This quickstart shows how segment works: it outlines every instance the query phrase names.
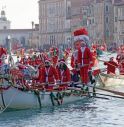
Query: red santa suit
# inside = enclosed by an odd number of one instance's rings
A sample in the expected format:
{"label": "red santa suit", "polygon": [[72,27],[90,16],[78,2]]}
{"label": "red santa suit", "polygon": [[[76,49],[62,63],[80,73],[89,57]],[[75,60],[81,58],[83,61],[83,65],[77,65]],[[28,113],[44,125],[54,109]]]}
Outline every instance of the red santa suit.
{"label": "red santa suit", "polygon": [[120,75],[124,75],[124,60],[122,60],[119,65],[119,67]]}
{"label": "red santa suit", "polygon": [[92,62],[91,67],[97,66],[98,65],[97,54],[96,49],[95,51],[91,52],[92,58]]}
{"label": "red santa suit", "polygon": [[0,66],[2,63],[3,65],[2,60],[3,55],[7,55],[7,52],[5,48],[0,47]]}
{"label": "red santa suit", "polygon": [[81,47],[81,49],[79,49],[78,54],[78,62],[81,66],[80,71],[81,78],[83,82],[83,83],[87,84],[89,79],[88,73],[89,67],[92,62],[92,56],[89,48],[87,47]]}
{"label": "red santa suit", "polygon": [[71,67],[74,68],[77,63],[78,59],[78,50],[75,50],[72,55],[71,58]]}
{"label": "red santa suit", "polygon": [[104,65],[107,65],[107,74],[115,74],[115,71],[118,66],[118,64],[114,61],[107,61],[109,62],[105,62]]}
{"label": "red santa suit", "polygon": [[54,47],[50,49],[52,60],[53,65],[55,66],[57,64],[58,60],[59,51],[58,48],[54,48]]}
{"label": "red santa suit", "polygon": [[42,62],[41,58],[39,57],[38,56],[35,60],[35,65],[40,65]]}
{"label": "red santa suit", "polygon": [[42,74],[40,78],[41,82],[43,83],[47,83],[54,84],[56,79],[57,81],[59,78],[58,79],[58,74],[56,69],[54,67],[50,66],[49,68],[43,67],[41,70],[41,74]]}
{"label": "red santa suit", "polygon": [[[66,67],[66,69],[62,69],[64,70],[57,68],[57,69],[59,77],[59,79],[61,82],[62,83],[70,82],[71,80],[71,76],[69,68],[68,69],[67,65],[65,65]],[[66,89],[68,86],[68,84],[63,84],[61,85],[60,86],[60,90],[61,88],[64,89],[62,88]],[[66,64],[64,60],[61,60],[60,63],[62,62],[62,63]]]}
{"label": "red santa suit", "polygon": [[28,59],[24,57],[22,59],[21,57],[20,63],[23,64],[27,65],[28,63]]}

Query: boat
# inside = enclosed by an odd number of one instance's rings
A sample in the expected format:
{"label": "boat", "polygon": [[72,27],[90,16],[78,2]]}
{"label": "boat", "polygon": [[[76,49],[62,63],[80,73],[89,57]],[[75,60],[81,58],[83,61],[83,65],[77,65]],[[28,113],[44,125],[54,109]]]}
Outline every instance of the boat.
{"label": "boat", "polygon": [[105,87],[118,86],[124,85],[124,75],[118,75],[110,74],[100,73],[97,78],[97,82],[99,83],[101,87]]}
{"label": "boat", "polygon": [[82,92],[74,89],[76,88],[71,87],[71,89],[69,89],[58,91],[59,90],[48,91],[30,90],[21,89],[17,87],[10,85],[12,86],[5,86],[7,87],[1,90],[0,91],[0,107],[10,109],[24,109],[35,108],[39,108],[51,106],[56,106],[65,104],[70,103],[81,100],[86,99],[88,96],[89,98],[88,93],[80,93]]}
{"label": "boat", "polygon": [[[21,71],[16,68],[16,66],[12,66],[10,70],[11,74],[6,74],[6,69],[2,69],[4,73],[0,75],[0,80],[2,80],[2,83],[0,83],[0,107],[4,109],[24,109],[35,108],[39,108],[51,106],[56,106],[71,103],[85,99],[90,96],[88,92],[82,93],[82,91],[80,87],[79,90],[78,90],[73,87],[69,87],[66,89],[60,90],[56,88],[51,91],[45,89],[40,90],[36,88],[34,89],[29,89],[22,87],[20,87],[17,83],[21,77],[27,78],[26,77]],[[93,93],[93,87],[88,89]],[[29,81],[30,81],[30,75],[26,80]],[[32,68],[29,68],[29,70],[32,70]],[[57,86],[57,84],[54,85]],[[34,73],[34,70],[33,71]],[[81,83],[80,84],[81,86]]]}

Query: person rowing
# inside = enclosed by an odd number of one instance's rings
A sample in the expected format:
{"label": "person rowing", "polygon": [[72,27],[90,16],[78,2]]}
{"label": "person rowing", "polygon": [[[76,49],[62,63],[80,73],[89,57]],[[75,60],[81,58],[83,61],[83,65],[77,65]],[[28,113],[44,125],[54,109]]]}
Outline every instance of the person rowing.
{"label": "person rowing", "polygon": [[105,66],[107,66],[107,74],[115,74],[116,68],[118,68],[118,65],[116,61],[114,61],[114,57],[111,57],[109,61],[105,62],[104,63]]}
{"label": "person rowing", "polygon": [[[67,89],[69,84],[68,83],[72,82],[71,81],[71,76],[70,71],[67,65],[66,64],[65,60],[64,59],[60,59],[58,62],[57,70],[59,77],[60,83],[59,88],[60,90]],[[63,84],[64,82],[65,84]],[[67,83],[68,84],[66,84],[66,83]]]}
{"label": "person rowing", "polygon": [[56,68],[52,67],[54,66],[52,65],[50,60],[48,59],[46,60],[45,61],[45,67],[41,68],[40,71],[41,74],[39,78],[40,78],[41,85],[42,84],[46,85],[45,86],[45,89],[49,90],[53,90],[53,88],[55,84],[55,83],[59,81],[59,78]]}

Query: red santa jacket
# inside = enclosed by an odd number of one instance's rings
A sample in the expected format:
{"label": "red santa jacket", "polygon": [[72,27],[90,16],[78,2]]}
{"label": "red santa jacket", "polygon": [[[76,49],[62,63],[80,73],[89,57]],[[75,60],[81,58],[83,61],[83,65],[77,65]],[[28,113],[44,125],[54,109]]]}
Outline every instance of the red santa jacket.
{"label": "red santa jacket", "polygon": [[98,64],[97,55],[96,51],[92,51],[94,52],[91,52],[92,58],[92,62],[91,67],[97,66]]}
{"label": "red santa jacket", "polygon": [[[2,58],[3,55],[7,55],[7,52],[5,48],[0,47],[0,59],[1,57]],[[0,65],[4,64],[2,63],[2,59],[1,59],[0,60]]]}
{"label": "red santa jacket", "polygon": [[2,55],[7,55],[7,52],[5,48],[0,47],[0,57],[1,59]]}
{"label": "red santa jacket", "polygon": [[58,61],[58,56],[53,56],[52,59],[53,65],[56,65]]}
{"label": "red santa jacket", "polygon": [[105,62],[104,65],[107,65],[107,74],[111,74],[109,73],[115,74],[115,70],[118,66],[118,64],[116,62],[112,61],[107,61],[109,62]]}
{"label": "red santa jacket", "polygon": [[78,50],[75,50],[72,55],[71,58],[71,67],[74,68],[76,63],[77,63],[78,57]]}
{"label": "red santa jacket", "polygon": [[21,58],[20,63],[23,64],[28,64],[28,59],[26,58]]}
{"label": "red santa jacket", "polygon": [[39,65],[43,62],[42,61],[38,56],[35,60],[35,65]]}
{"label": "red santa jacket", "polygon": [[71,81],[71,76],[69,68],[66,68],[68,69],[61,71],[63,70],[57,69],[58,70],[59,80],[62,82],[67,82]]}
{"label": "red santa jacket", "polygon": [[57,81],[59,78],[58,79],[58,74],[56,69],[54,67],[50,66],[49,68],[43,67],[40,71],[41,75],[42,74],[40,78],[40,80],[43,84],[44,83],[48,82],[54,84],[56,79]]}
{"label": "red santa jacket", "polygon": [[92,62],[92,55],[90,49],[87,47],[82,48],[82,46],[78,51],[78,63],[82,65],[82,66],[85,65],[90,65]]}
{"label": "red santa jacket", "polygon": [[121,75],[124,75],[124,61],[121,61],[119,65],[119,70]]}

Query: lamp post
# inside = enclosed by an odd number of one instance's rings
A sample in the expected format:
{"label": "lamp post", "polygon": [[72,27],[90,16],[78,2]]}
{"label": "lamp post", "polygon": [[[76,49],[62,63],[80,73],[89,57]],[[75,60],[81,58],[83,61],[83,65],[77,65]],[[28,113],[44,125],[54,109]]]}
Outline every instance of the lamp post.
{"label": "lamp post", "polygon": [[8,40],[8,52],[10,56],[11,54],[11,36],[9,34],[7,38]]}

